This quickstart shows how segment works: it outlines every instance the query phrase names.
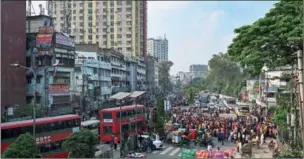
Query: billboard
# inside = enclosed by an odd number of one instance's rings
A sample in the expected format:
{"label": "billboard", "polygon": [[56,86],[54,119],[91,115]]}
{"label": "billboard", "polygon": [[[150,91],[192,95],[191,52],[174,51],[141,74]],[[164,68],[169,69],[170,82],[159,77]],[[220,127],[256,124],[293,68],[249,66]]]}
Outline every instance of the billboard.
{"label": "billboard", "polygon": [[53,84],[49,85],[49,93],[52,94],[65,94],[69,93],[69,85],[67,84]]}
{"label": "billboard", "polygon": [[39,27],[38,35],[39,34],[53,34],[54,32],[54,26],[41,26],[43,27]]}
{"label": "billboard", "polygon": [[55,43],[56,47],[64,49],[74,49],[75,47],[75,45],[73,39],[72,40],[69,36],[68,38],[68,35],[65,35],[61,33],[56,33],[55,36]]}
{"label": "billboard", "polygon": [[52,36],[54,35],[50,34],[38,34],[36,38],[36,47],[39,49],[37,50],[42,49],[49,49],[52,45]]}

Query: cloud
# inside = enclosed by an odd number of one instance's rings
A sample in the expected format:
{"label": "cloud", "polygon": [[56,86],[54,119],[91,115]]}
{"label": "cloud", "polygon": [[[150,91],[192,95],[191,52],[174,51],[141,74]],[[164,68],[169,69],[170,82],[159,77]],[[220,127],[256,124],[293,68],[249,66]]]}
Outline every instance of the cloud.
{"label": "cloud", "polygon": [[[177,11],[189,5],[189,1],[148,1],[148,14],[151,16],[157,16],[160,14],[167,14],[168,12],[172,12]],[[158,18],[160,17],[156,17]]]}

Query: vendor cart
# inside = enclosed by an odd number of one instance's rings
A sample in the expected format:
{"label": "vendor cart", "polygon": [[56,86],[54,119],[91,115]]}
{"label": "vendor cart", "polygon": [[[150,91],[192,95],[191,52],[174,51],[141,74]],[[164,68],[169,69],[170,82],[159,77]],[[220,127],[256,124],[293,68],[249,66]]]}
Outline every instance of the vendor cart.
{"label": "vendor cart", "polygon": [[252,146],[250,144],[246,144],[248,145],[243,146],[241,152],[242,150],[242,155],[244,158],[244,155],[248,155],[249,158],[253,157],[252,156]]}

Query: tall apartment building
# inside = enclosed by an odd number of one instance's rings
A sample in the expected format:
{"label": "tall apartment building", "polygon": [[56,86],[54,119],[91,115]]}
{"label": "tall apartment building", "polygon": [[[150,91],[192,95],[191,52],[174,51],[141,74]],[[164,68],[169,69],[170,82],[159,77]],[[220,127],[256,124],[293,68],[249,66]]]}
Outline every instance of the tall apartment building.
{"label": "tall apartment building", "polygon": [[98,43],[100,48],[113,48],[118,51],[123,53],[126,56],[130,56],[134,57],[141,56],[146,57],[146,52],[147,18],[147,1],[53,1],[52,6],[52,15],[55,19],[55,25],[57,30],[67,31],[69,33],[75,36],[75,43],[86,43],[90,44]]}
{"label": "tall apartment building", "polygon": [[166,37],[165,35],[163,39],[160,37],[156,39],[152,38],[149,38],[147,41],[147,53],[150,57],[151,56],[158,58],[159,63],[160,62],[164,61],[168,61],[168,39],[167,41]]}

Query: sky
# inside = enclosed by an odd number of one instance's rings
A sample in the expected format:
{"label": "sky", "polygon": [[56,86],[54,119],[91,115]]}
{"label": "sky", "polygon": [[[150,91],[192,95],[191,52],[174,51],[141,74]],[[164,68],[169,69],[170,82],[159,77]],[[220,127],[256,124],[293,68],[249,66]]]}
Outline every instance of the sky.
{"label": "sky", "polygon": [[[169,42],[169,60],[174,63],[169,74],[174,75],[180,71],[189,71],[189,66],[192,64],[207,64],[213,54],[216,54],[220,52],[226,52],[227,48],[235,36],[233,30],[240,26],[253,23],[256,20],[264,16],[273,5],[275,1],[148,1],[148,38],[156,38],[165,34]],[[42,3],[44,7],[46,2],[40,1],[32,1],[36,13],[39,13],[38,4]]]}

